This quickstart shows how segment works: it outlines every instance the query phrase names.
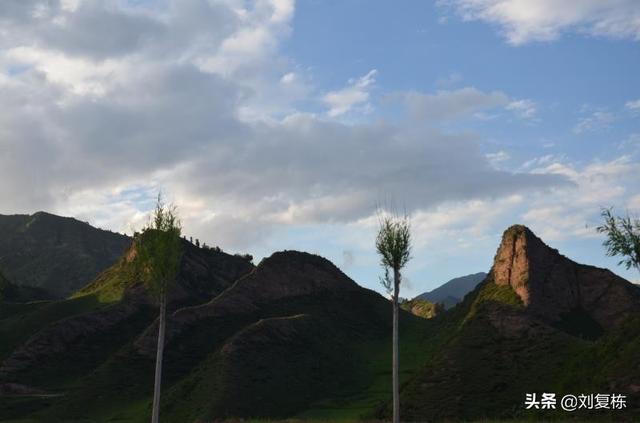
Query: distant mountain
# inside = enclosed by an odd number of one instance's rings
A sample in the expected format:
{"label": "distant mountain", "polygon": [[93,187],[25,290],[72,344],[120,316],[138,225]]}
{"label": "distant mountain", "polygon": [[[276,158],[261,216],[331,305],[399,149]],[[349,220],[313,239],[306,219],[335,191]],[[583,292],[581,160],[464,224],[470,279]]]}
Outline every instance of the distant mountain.
{"label": "distant mountain", "polygon": [[90,225],[72,218],[58,216],[43,212],[39,212],[32,215],[0,215],[0,268],[15,286],[37,288],[48,292],[54,297],[63,298],[85,285],[105,269],[115,263],[130,242],[129,238],[124,235],[94,228]]}
{"label": "distant mountain", "polygon": [[447,309],[452,307],[463,299],[466,294],[470,292],[481,282],[486,278],[487,274],[483,272],[476,273],[452,279],[434,290],[416,296],[415,299],[420,299],[427,300],[434,303],[442,303]]}

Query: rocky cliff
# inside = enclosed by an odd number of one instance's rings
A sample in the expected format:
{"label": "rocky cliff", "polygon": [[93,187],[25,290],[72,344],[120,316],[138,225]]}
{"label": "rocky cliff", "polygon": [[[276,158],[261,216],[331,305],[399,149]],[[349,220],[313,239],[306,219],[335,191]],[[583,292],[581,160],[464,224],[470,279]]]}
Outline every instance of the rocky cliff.
{"label": "rocky cliff", "polygon": [[636,286],[605,269],[579,264],[562,255],[555,249],[549,247],[525,226],[515,225],[505,231],[492,268],[491,275],[495,284],[510,287],[517,295],[530,313],[548,322],[556,322],[576,312],[584,312],[606,330],[618,325],[632,314],[640,312],[640,289]]}
{"label": "rocky cliff", "polygon": [[[516,224],[505,231],[496,253],[493,265],[486,279],[459,304],[441,317],[439,336],[433,338],[434,342],[441,341],[427,365],[402,388],[401,407],[405,419],[419,421],[460,421],[491,417],[525,419],[568,418],[567,413],[526,411],[522,405],[526,393],[537,392],[577,393],[594,392],[623,394],[628,396],[627,409],[615,412],[586,410],[569,416],[579,421],[604,418],[613,421],[637,421],[640,416],[640,328],[640,288],[607,270],[576,263],[548,246],[526,227]],[[387,417],[391,409],[387,406],[377,417]]]}

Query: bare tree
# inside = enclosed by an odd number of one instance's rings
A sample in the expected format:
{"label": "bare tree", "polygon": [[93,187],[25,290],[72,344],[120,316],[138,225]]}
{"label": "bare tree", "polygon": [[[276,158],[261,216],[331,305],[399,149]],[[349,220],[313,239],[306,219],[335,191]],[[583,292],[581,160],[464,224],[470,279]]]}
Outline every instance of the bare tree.
{"label": "bare tree", "polygon": [[182,254],[182,248],[180,239],[181,231],[181,225],[174,206],[167,206],[162,202],[162,198],[159,193],[152,220],[137,238],[137,261],[142,278],[159,302],[159,322],[152,416],[152,423],[158,423],[162,372],[162,366],[165,335],[167,296],[167,291],[175,281],[178,272]]}
{"label": "bare tree", "polygon": [[624,258],[617,264],[623,265],[628,269],[633,267],[640,271],[640,219],[632,219],[628,213],[623,217],[614,216],[611,208],[601,210],[601,214],[604,219],[604,223],[596,228],[598,232],[606,234],[607,238],[603,243],[607,250],[607,256],[620,256]]}
{"label": "bare tree", "polygon": [[[401,279],[401,270],[410,259],[411,245],[410,220],[406,215],[404,217],[381,215],[378,235],[376,239],[376,249],[381,258],[381,264],[384,269],[385,275],[381,280],[382,284],[392,296],[393,319],[392,352],[392,379],[393,401],[393,423],[399,423],[400,419],[399,412],[399,333],[398,329],[399,311],[399,298]],[[393,280],[390,275],[391,270],[393,274]]]}

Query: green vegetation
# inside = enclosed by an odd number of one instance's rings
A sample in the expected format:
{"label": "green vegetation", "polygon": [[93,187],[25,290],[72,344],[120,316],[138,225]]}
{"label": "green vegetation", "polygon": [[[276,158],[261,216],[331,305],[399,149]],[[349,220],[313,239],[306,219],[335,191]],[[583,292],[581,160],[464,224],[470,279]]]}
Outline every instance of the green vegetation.
{"label": "green vegetation", "polygon": [[129,238],[123,235],[98,229],[75,219],[62,217],[42,212],[31,215],[0,215],[0,254],[2,258],[4,274],[18,287],[37,287],[49,293],[49,299],[65,298],[94,278],[101,272],[116,262],[130,242]]}
{"label": "green vegetation", "polygon": [[492,275],[489,275],[485,281],[478,286],[474,292],[476,295],[471,295],[465,300],[461,310],[466,310],[466,314],[462,323],[474,317],[484,307],[491,304],[498,304],[511,309],[522,309],[523,305],[521,300],[515,292],[508,286],[497,285],[494,281]]}
{"label": "green vegetation", "polygon": [[116,264],[103,272],[91,283],[75,293],[70,297],[73,299],[88,296],[94,296],[100,303],[114,303],[122,300],[124,293],[139,281],[135,277],[135,269],[132,264],[121,258]]}
{"label": "green vegetation", "polygon": [[[291,256],[281,252],[275,265],[258,268],[213,299],[199,296],[170,303],[167,324],[168,341],[164,354],[161,411],[163,421],[180,422],[208,421],[233,416],[250,421],[361,421],[387,419],[392,413],[392,319],[389,301],[369,290],[359,288],[319,257]],[[631,318],[616,330],[604,332],[585,310],[574,310],[552,327],[532,319],[511,287],[495,285],[491,274],[455,307],[427,319],[399,311],[399,368],[400,402],[403,420],[472,421],[528,421],[544,419],[563,420],[567,413],[523,410],[525,392],[625,392],[640,379],[640,318]],[[143,289],[140,273],[147,267],[134,259],[140,250],[136,243],[121,260],[68,300],[0,304],[0,361],[35,334],[41,342],[65,341],[61,348],[41,344],[30,358],[36,364],[11,373],[7,380],[47,391],[43,394],[3,396],[0,405],[0,421],[103,422],[148,422],[152,414],[154,367],[155,334],[158,329],[157,309]],[[184,244],[183,268],[192,271],[214,260],[222,262],[215,270],[246,261]],[[570,414],[580,421],[638,421],[638,403],[635,410],[622,413]],[[190,286],[189,276],[181,270],[179,290],[199,285],[199,275]],[[308,276],[312,288],[333,278],[325,289],[301,290]],[[202,271],[202,280],[212,283],[212,272]],[[199,306],[184,308],[182,301]]]}
{"label": "green vegetation", "polygon": [[[411,239],[410,223],[407,216],[402,218],[386,216],[381,216],[379,231],[376,238],[376,249],[381,258],[381,264],[386,275],[381,280],[382,284],[392,296],[393,319],[392,324],[392,383],[393,405],[393,423],[399,423],[400,419],[399,369],[399,332],[398,328],[399,312],[399,300],[401,280],[401,271],[410,259]],[[393,280],[389,274],[390,269],[393,273]]]}
{"label": "green vegetation", "polygon": [[614,216],[611,209],[603,209],[601,214],[605,221],[602,225],[597,227],[597,231],[605,234],[607,237],[603,244],[607,250],[607,256],[621,256],[622,258],[618,264],[623,265],[628,269],[632,267],[640,271],[640,219],[632,219],[628,214],[622,217]]}
{"label": "green vegetation", "polygon": [[1,314],[0,319],[0,360],[4,359],[7,355],[31,336],[52,323],[68,317],[95,310],[102,306],[99,300],[93,296],[53,302],[39,302],[10,305],[0,303]]}
{"label": "green vegetation", "polygon": [[410,300],[405,300],[400,303],[400,308],[413,314],[419,317],[430,319],[443,312],[444,312],[444,305],[439,303],[434,303],[430,301],[419,299],[414,299]]}
{"label": "green vegetation", "polygon": [[181,231],[181,225],[174,207],[164,205],[160,194],[158,194],[156,206],[153,216],[153,220],[134,241],[137,248],[134,260],[138,273],[149,289],[155,296],[159,303],[159,320],[153,403],[152,422],[159,423],[159,418],[163,355],[165,340],[166,312],[168,297],[168,292],[175,282],[182,258]]}

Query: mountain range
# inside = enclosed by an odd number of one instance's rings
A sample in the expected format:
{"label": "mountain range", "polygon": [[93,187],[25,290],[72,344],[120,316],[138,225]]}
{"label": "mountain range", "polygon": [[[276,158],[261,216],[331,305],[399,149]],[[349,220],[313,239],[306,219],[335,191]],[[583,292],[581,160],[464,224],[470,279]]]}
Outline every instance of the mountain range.
{"label": "mountain range", "polygon": [[413,299],[426,300],[435,303],[442,303],[447,309],[452,307],[456,304],[460,302],[465,295],[470,292],[481,282],[486,278],[487,273],[483,272],[476,273],[452,279],[431,291],[418,295]]}
{"label": "mountain range", "polygon": [[[278,251],[255,266],[245,258],[195,246],[185,240],[179,277],[170,293],[161,413],[164,422],[190,422],[229,418],[387,419],[390,415],[391,305],[382,295],[358,285],[329,261],[316,255],[294,251]],[[490,272],[460,303],[428,320],[402,310],[400,318],[401,407],[403,421],[453,421],[492,418],[567,418],[560,410],[525,410],[523,405],[526,393],[620,393],[629,397],[624,410],[597,410],[596,416],[616,421],[639,421],[640,410],[640,288],[604,269],[575,263],[547,245],[524,226],[506,229]],[[138,251],[134,240],[115,263],[66,299],[32,302],[2,302],[0,310],[0,421],[140,422],[149,420],[157,326],[157,305],[140,281],[133,263]],[[592,415],[576,412],[569,417],[579,418]]]}

